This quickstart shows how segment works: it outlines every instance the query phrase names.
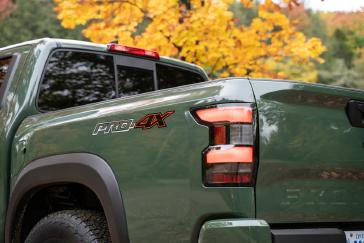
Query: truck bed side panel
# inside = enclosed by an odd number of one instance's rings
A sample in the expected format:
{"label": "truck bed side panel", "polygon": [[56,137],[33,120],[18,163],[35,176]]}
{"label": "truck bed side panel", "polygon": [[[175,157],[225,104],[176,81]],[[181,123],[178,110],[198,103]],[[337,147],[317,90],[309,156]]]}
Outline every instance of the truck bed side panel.
{"label": "truck bed side panel", "polygon": [[345,108],[348,100],[353,99],[364,100],[364,92],[326,86],[300,83],[258,80],[251,83],[257,100],[259,117],[260,143],[260,158],[256,191],[256,201],[257,217],[264,219],[271,223],[298,222],[351,222],[364,220],[364,182],[364,151],[363,147],[364,137],[364,129],[352,127],[346,115]]}
{"label": "truck bed side panel", "polygon": [[[26,157],[22,159],[21,151],[16,151],[16,142],[14,146],[14,168],[21,168],[13,172],[12,182],[16,181],[16,176],[24,165],[33,160],[54,154],[77,152],[95,153],[109,163],[118,181],[123,197],[131,243],[150,242],[151,237],[156,242],[190,242],[192,238],[197,237],[199,228],[203,221],[221,216],[251,218],[255,216],[253,188],[207,188],[202,185],[201,152],[208,144],[208,128],[197,124],[189,112],[191,107],[223,102],[254,102],[249,80],[239,79],[204,83],[167,90],[147,93],[141,95],[104,102],[30,117],[24,121],[16,137],[16,141],[27,141]],[[163,113],[168,111],[175,112],[164,120],[168,126],[160,128],[156,126],[149,129],[131,129],[125,132],[92,135],[97,124],[134,118],[135,122],[148,114]]]}

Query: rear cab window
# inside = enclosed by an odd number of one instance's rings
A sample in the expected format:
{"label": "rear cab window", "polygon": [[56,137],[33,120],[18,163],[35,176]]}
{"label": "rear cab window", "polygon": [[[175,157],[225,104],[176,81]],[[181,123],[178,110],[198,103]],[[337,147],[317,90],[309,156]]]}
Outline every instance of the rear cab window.
{"label": "rear cab window", "polygon": [[118,97],[123,97],[140,94],[156,90],[155,87],[155,82],[154,73],[155,65],[154,61],[146,59],[128,56],[119,55],[115,55],[114,59],[117,73],[117,79]]}
{"label": "rear cab window", "polygon": [[142,68],[123,66],[117,65],[118,81],[118,96],[121,97],[139,94],[155,90],[154,89],[154,79],[153,70],[143,69]]}
{"label": "rear cab window", "polygon": [[155,60],[111,53],[69,49],[57,49],[51,53],[45,68],[39,90],[37,104],[39,110],[43,112],[54,111],[93,103],[117,98],[140,94],[160,89],[173,88],[173,87],[205,81],[205,79],[200,73],[161,62]]}
{"label": "rear cab window", "polygon": [[42,111],[53,111],[78,106],[111,99],[116,97],[114,71],[113,57],[109,55],[98,54],[94,53],[70,51],[57,51],[53,53],[49,59],[44,72],[43,80],[41,84],[38,99],[38,108]]}
{"label": "rear cab window", "polygon": [[171,88],[179,86],[197,83],[205,81],[204,77],[201,74],[172,66],[165,65],[161,64],[156,64],[157,75],[158,81],[158,88],[161,89]]}

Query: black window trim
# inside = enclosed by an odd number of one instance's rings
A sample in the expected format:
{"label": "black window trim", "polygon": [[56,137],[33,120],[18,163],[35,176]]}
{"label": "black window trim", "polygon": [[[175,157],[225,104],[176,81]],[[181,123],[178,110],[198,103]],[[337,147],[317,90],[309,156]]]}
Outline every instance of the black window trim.
{"label": "black window trim", "polygon": [[115,55],[115,64],[121,66],[133,67],[141,69],[145,69],[155,71],[155,62],[151,60],[147,59],[137,58],[128,56],[120,55]]}
{"label": "black window trim", "polygon": [[115,91],[116,99],[119,98],[119,82],[117,69],[116,58],[114,54],[113,56],[113,61],[114,75],[115,89],[116,89]]}
{"label": "black window trim", "polygon": [[[87,104],[55,110],[56,111],[45,111],[39,108],[38,103],[40,92],[41,85],[43,81],[46,69],[51,57],[55,52],[62,51],[69,51],[91,53],[104,55],[113,57],[114,67],[114,84],[116,91],[116,99],[121,99],[130,98],[148,93],[159,91],[158,86],[158,79],[157,74],[156,65],[159,64],[172,67],[177,68],[198,74],[205,79],[204,75],[203,75],[197,70],[164,62],[157,60],[151,60],[146,58],[140,57],[136,57],[128,55],[115,53],[110,53],[106,51],[101,51],[76,48],[62,47],[57,47],[52,50],[49,54],[45,63],[43,67],[42,73],[39,80],[36,94],[35,105],[36,110],[42,114],[55,112],[67,110],[99,103],[108,102],[111,100],[105,100]],[[133,67],[145,69],[153,71],[154,86],[154,90],[147,92],[128,96],[124,97],[119,97],[118,84],[117,66],[120,59],[129,60],[133,60],[138,61],[135,66],[130,62],[125,65],[118,64],[124,66]],[[161,90],[165,90],[174,89],[182,86],[177,86]],[[125,64],[125,61],[120,62]]]}
{"label": "black window trim", "polygon": [[15,74],[15,71],[19,63],[20,57],[21,55],[18,53],[12,53],[14,54],[3,55],[5,56],[0,56],[0,59],[6,59],[10,58],[11,60],[6,74],[3,83],[1,84],[0,93],[0,110],[2,109],[5,103],[5,100],[6,94],[10,86],[11,81],[12,81]]}

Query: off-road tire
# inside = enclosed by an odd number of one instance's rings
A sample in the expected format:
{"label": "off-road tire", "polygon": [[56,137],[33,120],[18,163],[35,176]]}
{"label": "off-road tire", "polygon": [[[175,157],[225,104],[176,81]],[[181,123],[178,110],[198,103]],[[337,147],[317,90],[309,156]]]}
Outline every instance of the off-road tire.
{"label": "off-road tire", "polygon": [[101,212],[85,210],[66,210],[60,211],[48,215],[39,221],[32,229],[25,241],[25,243],[106,243],[111,242],[105,217]]}

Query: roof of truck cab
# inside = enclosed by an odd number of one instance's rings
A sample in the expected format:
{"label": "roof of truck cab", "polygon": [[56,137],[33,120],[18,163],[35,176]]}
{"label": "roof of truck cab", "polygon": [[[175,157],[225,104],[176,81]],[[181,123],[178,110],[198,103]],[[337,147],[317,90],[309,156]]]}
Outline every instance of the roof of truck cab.
{"label": "roof of truck cab", "polygon": [[[38,39],[24,42],[17,44],[0,48],[0,51],[26,45],[30,45],[34,46],[47,43],[52,42],[56,43],[60,48],[70,48],[87,50],[94,51],[98,51],[107,52],[107,44],[100,44],[84,41],[64,39],[46,38],[41,38],[43,39]],[[200,67],[194,64],[186,62],[173,58],[162,56],[160,56],[159,62],[167,63],[196,71],[202,74],[207,78],[207,75],[204,70]]]}

